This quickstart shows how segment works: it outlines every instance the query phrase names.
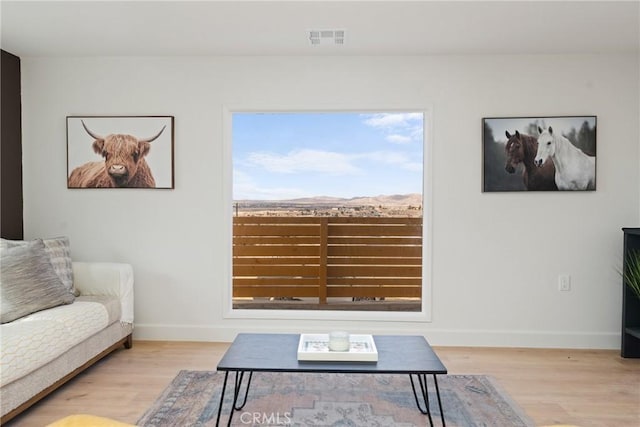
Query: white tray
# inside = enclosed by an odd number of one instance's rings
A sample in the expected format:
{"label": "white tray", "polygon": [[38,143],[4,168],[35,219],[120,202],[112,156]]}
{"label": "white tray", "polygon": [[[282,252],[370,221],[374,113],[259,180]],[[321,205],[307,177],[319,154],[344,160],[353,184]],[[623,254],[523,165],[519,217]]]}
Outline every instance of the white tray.
{"label": "white tray", "polygon": [[372,335],[350,335],[350,347],[349,351],[333,351],[329,350],[329,334],[301,334],[298,349],[297,356],[299,361],[345,361],[374,362],[378,362],[378,353]]}

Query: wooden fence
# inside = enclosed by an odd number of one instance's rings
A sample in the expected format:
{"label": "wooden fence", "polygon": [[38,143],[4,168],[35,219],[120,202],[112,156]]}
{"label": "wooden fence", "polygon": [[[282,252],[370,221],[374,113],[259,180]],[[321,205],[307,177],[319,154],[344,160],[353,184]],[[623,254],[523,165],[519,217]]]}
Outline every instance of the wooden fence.
{"label": "wooden fence", "polygon": [[327,304],[327,297],[421,297],[422,269],[422,218],[334,217],[234,217],[233,236],[233,297],[317,297],[320,304]]}

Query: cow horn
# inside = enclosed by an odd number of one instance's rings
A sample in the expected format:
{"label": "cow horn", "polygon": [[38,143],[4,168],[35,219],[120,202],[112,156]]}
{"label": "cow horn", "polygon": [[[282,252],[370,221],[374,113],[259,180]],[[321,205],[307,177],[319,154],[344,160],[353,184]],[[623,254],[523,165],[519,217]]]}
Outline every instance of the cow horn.
{"label": "cow horn", "polygon": [[139,140],[139,142],[151,142],[158,138],[162,133],[166,127],[166,124],[155,136],[145,139]]}
{"label": "cow horn", "polygon": [[95,139],[97,140],[101,140],[105,139],[103,137],[92,132],[86,125],[82,119],[81,122],[83,126],[87,133]]}

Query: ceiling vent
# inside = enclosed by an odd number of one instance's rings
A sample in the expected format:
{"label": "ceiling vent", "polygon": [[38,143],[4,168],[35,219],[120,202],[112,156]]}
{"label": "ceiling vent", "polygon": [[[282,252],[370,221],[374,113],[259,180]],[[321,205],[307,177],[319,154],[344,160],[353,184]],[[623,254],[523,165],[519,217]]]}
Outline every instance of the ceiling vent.
{"label": "ceiling vent", "polygon": [[345,44],[345,30],[330,30],[325,29],[321,30],[308,30],[308,39],[311,46],[341,46]]}

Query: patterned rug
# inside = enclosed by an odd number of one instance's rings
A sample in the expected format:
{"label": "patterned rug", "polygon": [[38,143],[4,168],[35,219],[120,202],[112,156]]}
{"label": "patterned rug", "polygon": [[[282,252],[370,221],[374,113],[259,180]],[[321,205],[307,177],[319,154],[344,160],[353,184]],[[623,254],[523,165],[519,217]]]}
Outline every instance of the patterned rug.
{"label": "patterned rug", "polygon": [[[408,375],[399,375],[254,373],[246,406],[234,414],[232,426],[320,426],[347,427],[367,426],[394,427],[424,426],[429,424],[428,418],[418,411]],[[534,426],[530,420],[490,377],[469,375],[447,375],[437,377],[447,426],[457,427],[476,426],[507,427]],[[159,426],[215,426],[224,374],[206,371],[181,371],[150,409],[142,416],[137,425],[146,427]],[[234,374],[230,374],[220,424],[226,426],[231,405]],[[429,377],[429,397],[435,426],[441,425],[440,414],[431,377]]]}

